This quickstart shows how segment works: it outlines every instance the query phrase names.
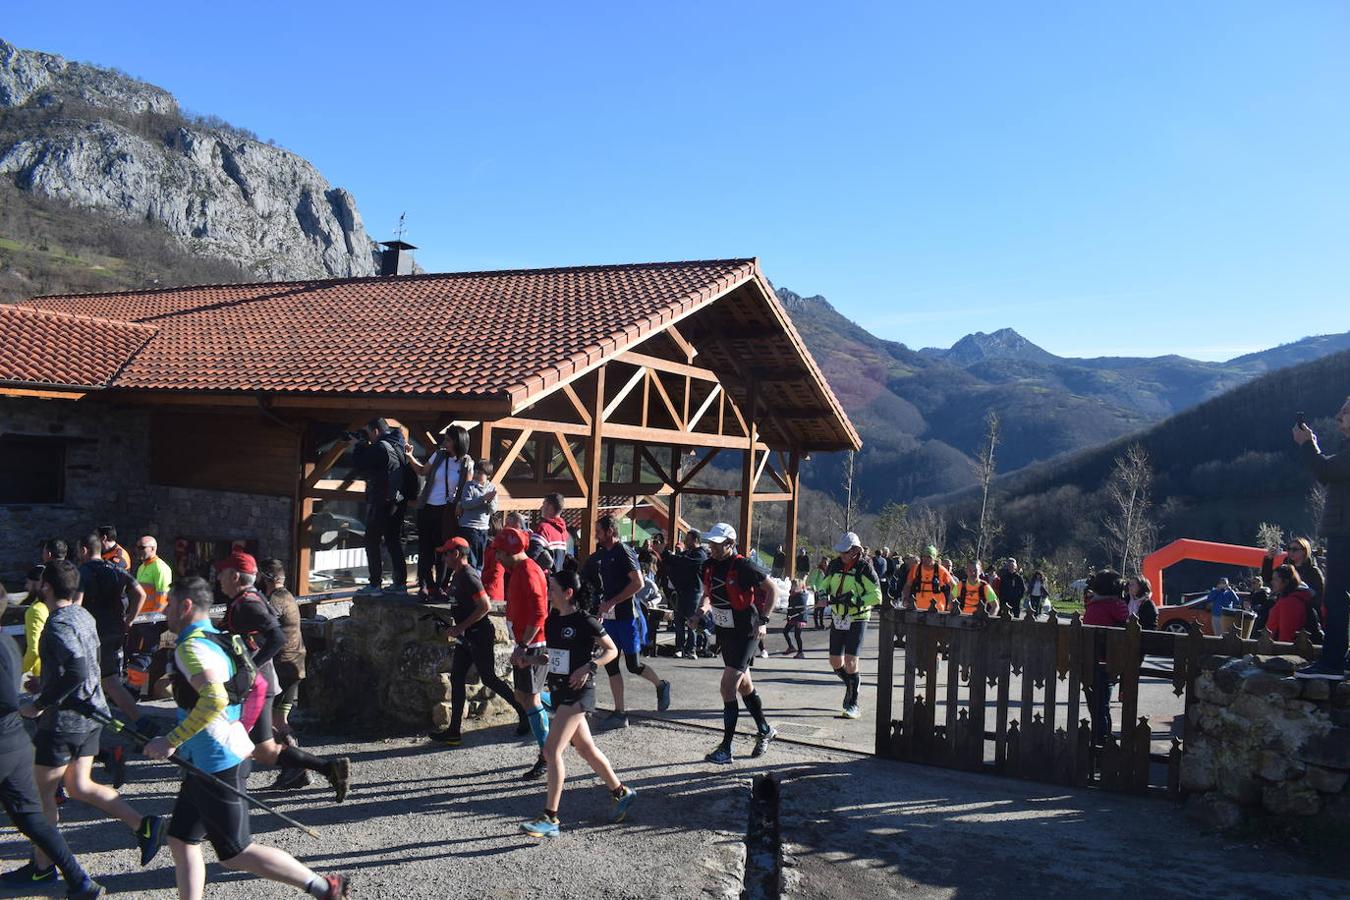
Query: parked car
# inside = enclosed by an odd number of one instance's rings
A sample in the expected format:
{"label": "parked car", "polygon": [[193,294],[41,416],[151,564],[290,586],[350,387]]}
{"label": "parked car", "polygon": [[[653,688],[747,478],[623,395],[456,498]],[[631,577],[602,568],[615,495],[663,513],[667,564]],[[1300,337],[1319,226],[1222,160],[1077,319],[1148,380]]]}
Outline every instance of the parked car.
{"label": "parked car", "polygon": [[[1183,594],[1181,604],[1163,606],[1158,610],[1157,630],[1177,633],[1187,633],[1191,622],[1198,623],[1204,635],[1213,635],[1212,614],[1207,597],[1208,591]],[[1238,592],[1239,601],[1245,603],[1247,596],[1246,592]]]}

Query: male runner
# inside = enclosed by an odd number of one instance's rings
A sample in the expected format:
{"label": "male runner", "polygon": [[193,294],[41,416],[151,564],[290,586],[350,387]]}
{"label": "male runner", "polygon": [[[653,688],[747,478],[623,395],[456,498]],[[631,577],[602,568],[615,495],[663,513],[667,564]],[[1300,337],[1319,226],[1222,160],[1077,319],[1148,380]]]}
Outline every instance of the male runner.
{"label": "male runner", "polygon": [[724,735],[721,744],[705,758],[716,764],[729,764],[733,761],[732,746],[739,714],[737,694],[756,722],[757,736],[751,758],[760,757],[777,733],[765,718],[761,699],[754,687],[750,670],[761,637],[767,633],[768,612],[776,602],[776,587],[761,568],[736,551],[736,532],[729,524],[717,523],[704,536],[711,550],[711,558],[703,566],[704,591],[700,613],[712,612],[724,666],[720,687],[723,704]]}
{"label": "male runner", "polygon": [[[603,599],[596,611],[607,633],[623,656],[628,671],[649,681],[656,688],[658,711],[669,709],[671,693],[669,682],[661,680],[653,669],[640,661],[641,630],[633,598],[645,584],[634,549],[620,541],[617,521],[610,515],[602,515],[597,520],[598,550],[586,561],[586,579],[599,583]],[[617,658],[605,664],[615,708],[604,722],[605,728],[622,728],[628,726],[623,678]]]}
{"label": "male runner", "polygon": [[506,569],[506,616],[511,625],[516,644],[512,655],[514,692],[516,700],[524,712],[539,749],[539,755],[534,765],[521,776],[526,780],[536,780],[545,774],[547,765],[543,750],[548,737],[549,721],[540,698],[547,678],[547,662],[538,662],[535,657],[546,642],[544,627],[548,614],[548,591],[546,577],[542,568],[527,555],[530,537],[520,528],[507,527],[498,532],[492,544],[496,557]]}
{"label": "male runner", "polygon": [[881,602],[880,579],[864,554],[860,540],[855,533],[849,532],[843,535],[833,548],[839,556],[829,564],[817,605],[830,605],[832,621],[829,643],[829,664],[845,686],[842,717],[852,719],[860,718],[858,699],[861,680],[858,670],[858,656],[873,607]]}
{"label": "male runner", "polygon": [[127,631],[145,601],[146,592],[125,567],[113,564],[100,556],[101,546],[99,534],[89,534],[79,544],[79,584],[73,599],[75,605],[82,606],[93,616],[99,640],[98,664],[103,692],[131,722],[137,722],[140,714],[135,700],[122,682],[123,648]]}
{"label": "male runner", "polygon": [[[205,634],[217,631],[208,619],[213,593],[204,578],[182,578],[171,589],[166,616],[170,630],[178,634],[172,667],[173,693],[178,709],[178,726],[166,736],[156,737],[145,746],[146,756],[164,760],[173,754],[238,791],[246,790],[246,762],[253,748],[240,720],[241,704],[231,702],[226,685],[236,671],[228,654]],[[319,876],[282,850],[253,843],[246,803],[197,773],[185,772],[168,830],[180,900],[201,900],[205,890],[206,870],[199,843],[209,840],[222,866],[290,885],[320,900],[337,900],[348,896],[348,877],[342,874]]]}
{"label": "male runner", "polygon": [[938,561],[936,547],[930,544],[923,548],[919,563],[908,570],[904,590],[904,602],[908,607],[918,609],[931,609],[945,613],[952,597],[953,578],[950,573],[950,567],[945,566]]}
{"label": "male runner", "polygon": [[346,756],[330,760],[317,757],[294,746],[281,747],[275,739],[272,718],[272,705],[281,688],[272,660],[285,647],[286,639],[278,617],[268,601],[254,586],[258,570],[256,560],[249,554],[237,551],[215,565],[222,591],[230,600],[223,622],[223,630],[243,637],[251,652],[260,672],[268,682],[268,698],[248,736],[255,745],[251,758],[261,763],[284,768],[300,768],[322,774],[334,789],[336,802],[342,803],[350,789],[350,761]]}
{"label": "male runner", "polygon": [[[164,841],[165,822],[159,816],[144,816],[119,797],[117,791],[91,780],[92,761],[98,750],[101,726],[86,717],[86,711],[109,712],[99,680],[100,639],[90,612],[73,604],[81,573],[68,560],[50,562],[44,569],[39,590],[51,612],[40,641],[41,691],[34,700],[19,707],[23,717],[39,719],[35,736],[34,773],[47,821],[54,826],[58,821],[56,793],[62,783],[69,797],[88,804],[121,821],[136,834],[142,867],[151,863]],[[34,858],[25,867],[7,876],[8,881],[27,869],[27,884],[56,879],[56,870],[43,852],[35,849]]]}

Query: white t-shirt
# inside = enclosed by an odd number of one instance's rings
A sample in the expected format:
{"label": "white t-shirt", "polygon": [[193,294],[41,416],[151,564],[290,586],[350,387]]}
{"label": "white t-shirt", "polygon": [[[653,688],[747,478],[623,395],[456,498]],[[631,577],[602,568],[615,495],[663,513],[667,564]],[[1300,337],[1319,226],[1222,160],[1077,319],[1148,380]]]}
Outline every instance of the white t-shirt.
{"label": "white t-shirt", "polygon": [[[460,466],[458,461],[449,458],[445,450],[437,450],[427,465],[428,477],[432,479],[425,504],[432,506],[443,506],[453,501],[458,489],[460,474]],[[472,460],[466,458],[467,476],[471,477],[473,470]]]}

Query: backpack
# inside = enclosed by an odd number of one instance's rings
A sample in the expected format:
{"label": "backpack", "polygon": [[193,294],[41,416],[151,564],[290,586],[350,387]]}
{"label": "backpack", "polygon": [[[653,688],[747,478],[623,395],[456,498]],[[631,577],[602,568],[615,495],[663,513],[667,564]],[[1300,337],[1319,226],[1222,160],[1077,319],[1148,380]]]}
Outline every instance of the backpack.
{"label": "backpack", "polygon": [[[266,679],[260,672],[242,637],[233,633],[200,630],[187,639],[206,639],[222,650],[232,664],[234,672],[225,682],[226,693],[230,705],[239,705],[241,709],[240,719],[246,730],[251,730],[258,719],[266,700]],[[174,698],[180,707],[189,708],[195,705],[197,692],[190,684],[186,675],[175,666],[173,685]]]}
{"label": "backpack", "polygon": [[398,476],[397,485],[398,499],[410,502],[417,498],[421,487],[419,477],[405,458],[401,464]]}

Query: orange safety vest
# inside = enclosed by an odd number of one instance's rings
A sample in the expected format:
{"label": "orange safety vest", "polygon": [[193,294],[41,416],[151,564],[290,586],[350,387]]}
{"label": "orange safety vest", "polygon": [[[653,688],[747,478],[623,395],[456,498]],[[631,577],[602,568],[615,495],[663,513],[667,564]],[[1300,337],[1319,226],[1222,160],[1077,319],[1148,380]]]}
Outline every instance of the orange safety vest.
{"label": "orange safety vest", "polygon": [[917,608],[922,608],[920,604],[927,599],[930,608],[946,613],[948,602],[942,588],[951,586],[951,575],[938,563],[926,568],[921,562],[916,568],[911,580],[911,595]]}
{"label": "orange safety vest", "polygon": [[958,610],[965,613],[974,614],[979,604],[984,603],[988,593],[992,588],[981,580],[970,583],[964,580],[960,581],[957,597]]}

